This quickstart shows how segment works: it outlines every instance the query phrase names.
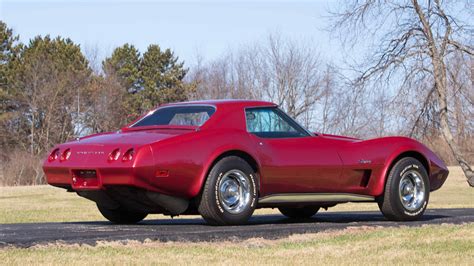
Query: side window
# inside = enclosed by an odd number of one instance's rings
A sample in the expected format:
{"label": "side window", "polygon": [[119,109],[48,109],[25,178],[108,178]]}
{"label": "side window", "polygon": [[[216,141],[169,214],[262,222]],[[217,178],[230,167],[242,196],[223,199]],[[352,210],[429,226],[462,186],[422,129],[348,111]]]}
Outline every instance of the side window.
{"label": "side window", "polygon": [[246,117],[247,131],[260,137],[267,138],[282,138],[299,137],[308,136],[308,133],[283,113],[276,108],[257,108],[253,109],[246,109]]}

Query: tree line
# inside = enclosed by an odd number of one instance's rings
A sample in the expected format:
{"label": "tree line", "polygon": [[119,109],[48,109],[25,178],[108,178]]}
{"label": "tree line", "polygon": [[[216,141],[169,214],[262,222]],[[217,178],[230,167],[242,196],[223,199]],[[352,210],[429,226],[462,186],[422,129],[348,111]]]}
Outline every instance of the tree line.
{"label": "tree line", "polygon": [[90,133],[117,130],[144,112],[159,104],[186,100],[194,86],[183,81],[188,70],[184,67],[184,63],[169,49],[162,49],[157,45],[150,45],[142,55],[132,44],[126,44],[115,49],[110,57],[106,58],[102,63],[101,73],[94,73],[86,57],[78,45],[68,38],[44,36],[37,36],[25,44],[19,42],[19,38],[4,22],[0,22],[0,90],[1,108],[0,123],[2,168],[4,183],[38,184],[43,182],[40,161],[53,145]]}
{"label": "tree line", "polygon": [[[420,5],[416,0],[404,1],[349,1],[333,14],[332,33],[339,33],[341,42],[352,45],[368,34],[378,42],[365,59],[343,68],[323,59],[312,44],[284,38],[277,34],[268,35],[265,40],[229,51],[217,59],[207,60],[200,57],[194,65],[186,66],[173,51],[152,43],[142,54],[133,44],[125,44],[117,48],[100,63],[100,70],[91,66],[94,59],[85,55],[78,44],[67,38],[44,36],[37,36],[25,44],[20,42],[18,37],[4,22],[0,22],[0,64],[1,134],[2,184],[42,184],[41,160],[53,145],[86,134],[117,130],[144,112],[162,103],[199,99],[243,98],[273,101],[304,125],[314,131],[348,135],[365,138],[393,135],[411,136],[423,142],[436,151],[446,162],[460,164],[472,186],[473,182],[471,164],[474,160],[473,140],[474,128],[474,82],[472,36],[472,25],[452,16],[449,12],[460,7],[458,3],[446,3],[435,0]],[[389,20],[390,26],[379,27]]]}

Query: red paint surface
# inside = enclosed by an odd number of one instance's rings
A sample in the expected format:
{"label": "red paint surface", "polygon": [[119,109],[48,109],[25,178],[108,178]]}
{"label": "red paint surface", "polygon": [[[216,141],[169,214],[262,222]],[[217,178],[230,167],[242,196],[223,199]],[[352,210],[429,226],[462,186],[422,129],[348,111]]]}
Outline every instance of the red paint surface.
{"label": "red paint surface", "polygon": [[[234,100],[236,101],[208,101],[184,103],[179,104],[202,104],[216,106],[216,111],[206,123],[200,127],[180,126],[164,126],[133,128],[125,128],[118,132],[96,134],[77,140],[58,145],[52,149],[59,149],[60,154],[68,148],[72,152],[68,160],[45,160],[43,167],[49,184],[64,187],[70,187],[75,190],[88,189],[105,189],[111,185],[127,185],[181,197],[190,198],[197,196],[201,189],[208,171],[217,158],[224,153],[231,151],[245,152],[257,162],[260,179],[260,196],[278,193],[307,192],[335,192],[377,196],[382,194],[387,174],[394,160],[402,153],[415,152],[425,159],[428,165],[431,190],[436,190],[443,184],[448,174],[445,164],[431,151],[421,143],[405,137],[390,137],[366,140],[323,134],[299,138],[288,138],[276,139],[260,138],[246,131],[245,114],[245,107],[276,106],[267,102]],[[81,183],[73,184],[73,175],[75,170],[96,170],[98,180],[80,180]],[[109,154],[116,149],[120,149],[121,156],[132,147],[135,151],[131,161],[109,160]]]}

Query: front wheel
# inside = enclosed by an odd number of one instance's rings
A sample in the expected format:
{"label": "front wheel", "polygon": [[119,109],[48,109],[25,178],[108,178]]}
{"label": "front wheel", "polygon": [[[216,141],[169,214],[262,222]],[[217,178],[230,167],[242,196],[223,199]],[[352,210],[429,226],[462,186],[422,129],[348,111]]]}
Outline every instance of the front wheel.
{"label": "front wheel", "polygon": [[119,224],[134,224],[139,222],[143,220],[147,215],[147,213],[135,212],[130,211],[122,209],[123,208],[113,209],[105,208],[105,207],[97,204],[97,206],[100,212],[105,218],[114,223]]}
{"label": "front wheel", "polygon": [[242,224],[248,221],[248,220],[253,213],[256,206],[257,196],[257,182],[256,173],[246,161],[239,157],[234,156],[230,156],[224,158],[217,162],[211,170],[204,185],[199,204],[198,211],[207,222],[214,225],[219,225]]}
{"label": "front wheel", "polygon": [[427,172],[424,166],[415,158],[407,157],[396,162],[390,172],[386,182],[384,194],[378,199],[378,205],[384,216],[390,220],[403,221],[410,221],[419,219],[423,214],[426,209],[429,199],[430,186]]}

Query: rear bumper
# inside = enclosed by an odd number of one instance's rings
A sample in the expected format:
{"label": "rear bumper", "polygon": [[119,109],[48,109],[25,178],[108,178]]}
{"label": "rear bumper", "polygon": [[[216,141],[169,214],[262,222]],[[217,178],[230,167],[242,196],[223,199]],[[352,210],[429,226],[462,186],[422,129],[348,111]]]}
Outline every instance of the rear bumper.
{"label": "rear bumper", "polygon": [[[102,190],[109,186],[130,186],[152,191],[161,192],[160,189],[150,184],[146,169],[140,169],[132,167],[100,167],[96,168],[92,167],[77,167],[51,166],[45,165],[43,168],[48,184],[59,187],[71,189],[76,191],[85,190]],[[93,171],[95,175],[89,173]]]}
{"label": "rear bumper", "polygon": [[145,167],[94,167],[56,166],[45,164],[43,168],[48,183],[54,186],[68,189],[68,190],[77,192],[78,195],[93,201],[107,208],[114,209],[121,207],[131,210],[148,213],[162,213],[174,215],[180,214],[186,211],[188,207],[189,200],[178,193],[171,193],[157,186],[157,182],[151,182],[153,178],[153,168]]}

